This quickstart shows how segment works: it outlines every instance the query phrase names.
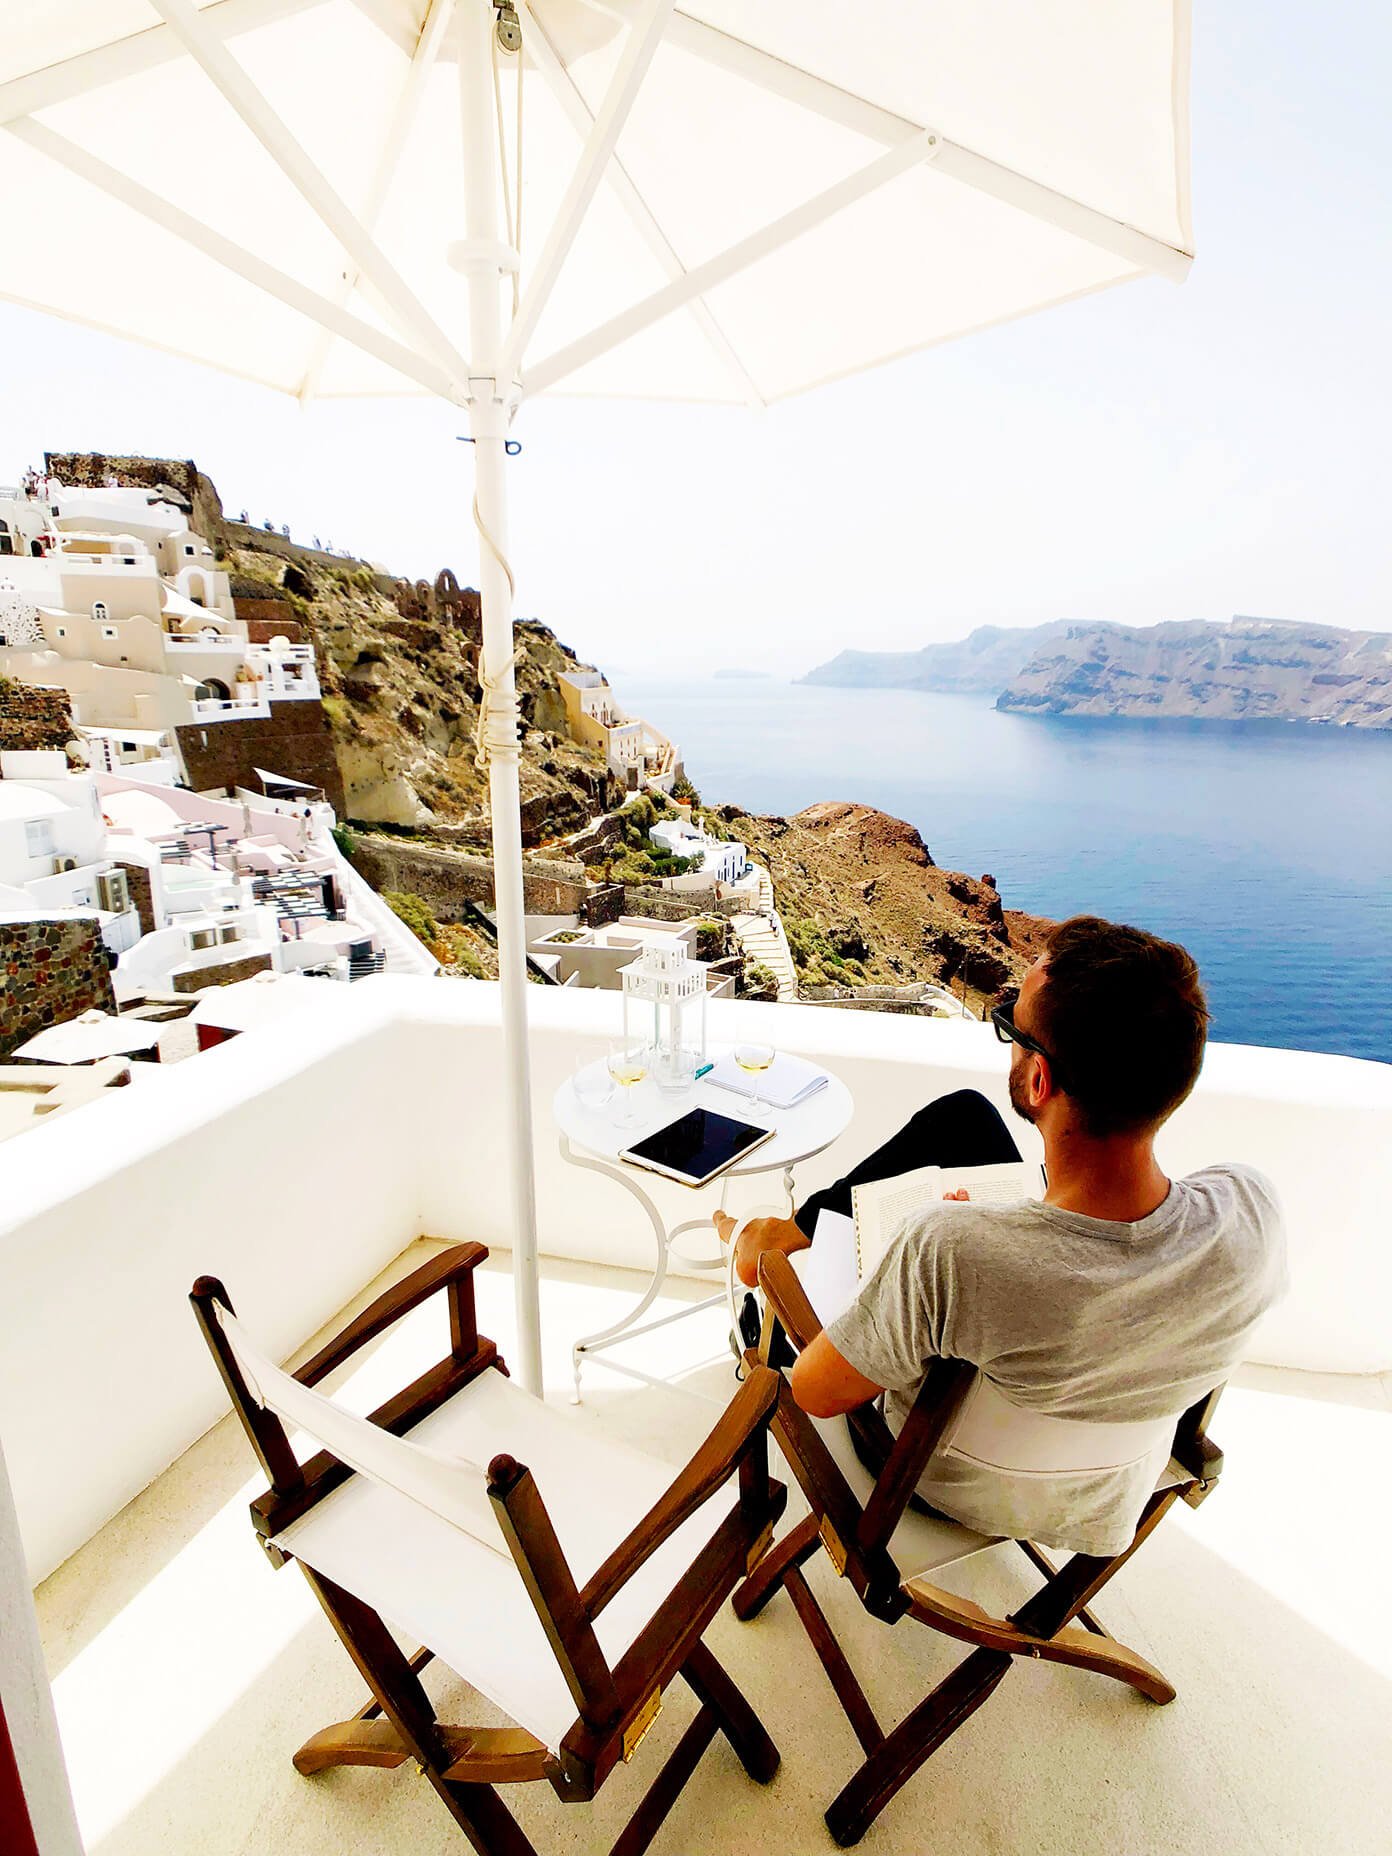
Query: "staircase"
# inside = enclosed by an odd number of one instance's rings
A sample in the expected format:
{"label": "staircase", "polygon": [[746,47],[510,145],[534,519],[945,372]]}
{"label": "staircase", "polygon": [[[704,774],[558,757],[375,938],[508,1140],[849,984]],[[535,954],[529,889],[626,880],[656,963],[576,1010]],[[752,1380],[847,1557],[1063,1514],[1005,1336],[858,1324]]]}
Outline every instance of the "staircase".
{"label": "staircase", "polygon": [[733,916],[730,926],[744,954],[768,968],[776,978],[778,1002],[796,1002],[798,995],[797,973],[782,925],[776,913],[772,881],[765,867],[754,864],[758,885],[755,912]]}
{"label": "staircase", "polygon": [[328,856],[353,919],[370,929],[385,952],[384,971],[393,974],[434,975],[440,972],[439,964],[429,951],[399,919],[381,897],[340,853],[331,836],[326,832],[314,838],[314,848]]}

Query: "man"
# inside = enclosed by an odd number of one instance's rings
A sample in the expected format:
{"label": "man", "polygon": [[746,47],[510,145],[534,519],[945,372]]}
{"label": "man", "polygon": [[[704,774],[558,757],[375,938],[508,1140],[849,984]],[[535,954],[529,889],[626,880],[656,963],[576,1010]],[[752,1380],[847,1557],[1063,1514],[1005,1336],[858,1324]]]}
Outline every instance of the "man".
{"label": "man", "polygon": [[[1286,1287],[1281,1217],[1270,1184],[1252,1168],[1221,1164],[1171,1182],[1155,1159],[1155,1135],[1194,1087],[1201,1064],[1208,1017],[1195,963],[1184,949],[1130,927],[1081,916],[1057,927],[1014,1002],[992,1014],[999,1034],[1013,1045],[1008,1089],[1012,1106],[1043,1137],[1048,1187],[1042,1202],[973,1206],[963,1191],[909,1222],[852,1304],[799,1356],[790,1379],[795,1400],[814,1417],[833,1417],[885,1395],[887,1416],[898,1429],[933,1358],[953,1358],[973,1363],[1012,1405],[1062,1418],[1119,1425],[1177,1415],[1229,1377],[1255,1324]],[[918,1491],[934,1508],[981,1529],[1098,1555],[1124,1550],[1149,1490],[1146,1466],[1073,1473],[1064,1487],[945,1456],[933,1459]],[[745,1228],[735,1259],[741,1281],[753,1283],[762,1251],[808,1248],[820,1210],[850,1211],[850,1186],[926,1164],[969,1165],[1019,1158],[1003,1122],[981,1096],[962,1092],[928,1106],[879,1153],[788,1219],[764,1219]]]}

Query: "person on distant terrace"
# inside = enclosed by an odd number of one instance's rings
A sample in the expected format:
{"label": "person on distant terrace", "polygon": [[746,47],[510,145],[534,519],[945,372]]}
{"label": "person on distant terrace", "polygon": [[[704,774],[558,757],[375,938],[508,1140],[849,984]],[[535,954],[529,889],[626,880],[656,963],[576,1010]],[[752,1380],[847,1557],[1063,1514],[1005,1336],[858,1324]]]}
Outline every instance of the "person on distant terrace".
{"label": "person on distant terrace", "polygon": [[[1156,1133],[1192,1091],[1201,1066],[1208,1016],[1196,965],[1186,950],[1132,927],[1079,916],[1058,926],[1014,999],[991,1014],[999,1037],[1012,1044],[1009,1102],[1044,1138],[1047,1188],[1042,1202],[973,1206],[962,1190],[908,1222],[856,1299],[800,1355],[791,1373],[792,1396],[813,1417],[833,1417],[886,1395],[887,1418],[899,1429],[934,1358],[972,1363],[1012,1404],[1071,1420],[1130,1423],[1176,1415],[1224,1382],[1239,1362],[1253,1326],[1286,1289],[1284,1231],[1272,1184],[1252,1167],[1224,1163],[1171,1181],[1154,1157]],[[967,1525],[1095,1552],[1122,1550],[1136,1519],[1136,1494],[1122,1469],[1080,1473],[1067,1515],[1050,1511],[1057,1489],[950,1457],[937,1457],[918,1487],[922,1500]],[[998,1111],[977,1092],[963,1089],[927,1105],[883,1147],[788,1218],[752,1220],[738,1239],[735,1271],[752,1286],[764,1251],[795,1253],[812,1246],[821,1212],[852,1213],[851,1187],[929,1165],[957,1167],[1017,1161],[1019,1153]],[[735,1220],[717,1213],[719,1235],[728,1242]],[[843,1225],[830,1241],[849,1241]]]}

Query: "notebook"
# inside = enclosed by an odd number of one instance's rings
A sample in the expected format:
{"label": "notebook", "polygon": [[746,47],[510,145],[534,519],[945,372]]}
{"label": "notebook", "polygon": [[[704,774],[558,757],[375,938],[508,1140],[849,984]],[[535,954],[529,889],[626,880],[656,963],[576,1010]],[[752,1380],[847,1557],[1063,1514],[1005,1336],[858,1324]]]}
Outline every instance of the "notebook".
{"label": "notebook", "polygon": [[974,1202],[980,1204],[1010,1204],[1042,1197],[1045,1187],[1043,1167],[1030,1161],[971,1167],[926,1167],[885,1179],[853,1186],[852,1194],[857,1276],[862,1284],[871,1275],[908,1218],[942,1202],[945,1193],[965,1188]]}
{"label": "notebook", "polygon": [[816,1065],[786,1052],[779,1052],[768,1070],[755,1079],[737,1066],[732,1055],[725,1055],[719,1059],[705,1080],[746,1099],[753,1098],[757,1079],[759,1101],[777,1109],[790,1109],[803,1103],[827,1085],[827,1072]]}

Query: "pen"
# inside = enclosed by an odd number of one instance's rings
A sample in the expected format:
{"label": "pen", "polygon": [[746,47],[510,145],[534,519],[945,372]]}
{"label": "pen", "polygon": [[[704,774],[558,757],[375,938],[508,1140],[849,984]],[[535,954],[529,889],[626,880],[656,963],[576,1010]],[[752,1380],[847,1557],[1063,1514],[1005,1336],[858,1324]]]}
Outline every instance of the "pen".
{"label": "pen", "polygon": [[695,1071],[693,1080],[699,1080],[714,1068],[714,1061],[705,1064]]}

